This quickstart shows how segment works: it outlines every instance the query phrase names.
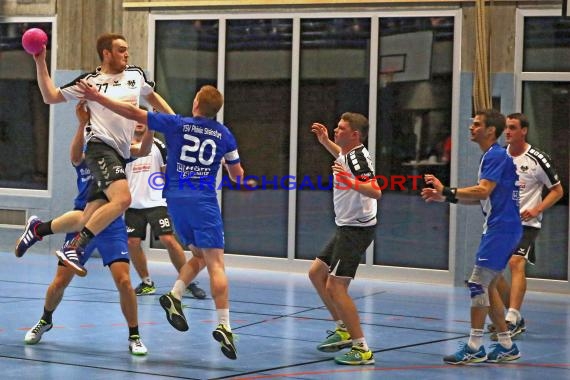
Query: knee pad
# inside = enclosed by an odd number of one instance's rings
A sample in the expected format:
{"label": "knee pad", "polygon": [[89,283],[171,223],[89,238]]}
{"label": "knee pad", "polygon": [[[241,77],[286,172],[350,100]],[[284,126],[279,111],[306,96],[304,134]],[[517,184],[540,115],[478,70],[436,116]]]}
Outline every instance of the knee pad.
{"label": "knee pad", "polygon": [[470,291],[471,303],[472,307],[486,307],[490,306],[488,294],[485,287],[478,283],[472,282],[468,282],[468,286]]}

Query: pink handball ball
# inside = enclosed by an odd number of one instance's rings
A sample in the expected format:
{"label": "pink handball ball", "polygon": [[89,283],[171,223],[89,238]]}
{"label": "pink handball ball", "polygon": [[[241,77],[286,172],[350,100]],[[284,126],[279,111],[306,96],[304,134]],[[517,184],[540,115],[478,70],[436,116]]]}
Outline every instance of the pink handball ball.
{"label": "pink handball ball", "polygon": [[42,50],[43,46],[47,44],[48,38],[47,34],[41,29],[37,28],[33,28],[26,30],[22,37],[22,45],[25,51],[30,54],[34,55],[39,54]]}

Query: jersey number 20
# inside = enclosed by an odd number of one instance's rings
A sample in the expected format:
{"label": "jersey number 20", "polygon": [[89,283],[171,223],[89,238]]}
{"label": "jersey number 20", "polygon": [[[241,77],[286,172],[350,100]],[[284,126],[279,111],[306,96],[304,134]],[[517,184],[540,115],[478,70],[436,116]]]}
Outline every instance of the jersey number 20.
{"label": "jersey number 20", "polygon": [[[200,139],[195,136],[188,134],[184,134],[184,139],[188,141],[188,145],[183,145],[181,149],[180,160],[191,163],[196,163],[196,158],[189,154],[194,152],[198,152],[198,161],[203,165],[210,165],[214,160],[215,155],[216,151],[216,146],[215,142],[211,139],[206,139],[201,142]],[[207,146],[211,146],[210,156],[206,159],[204,156],[205,149]]]}

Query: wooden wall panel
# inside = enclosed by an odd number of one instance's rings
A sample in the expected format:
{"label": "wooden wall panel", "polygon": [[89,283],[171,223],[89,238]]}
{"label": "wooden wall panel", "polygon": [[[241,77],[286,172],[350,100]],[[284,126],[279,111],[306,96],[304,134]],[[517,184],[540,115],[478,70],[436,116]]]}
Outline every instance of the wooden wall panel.
{"label": "wooden wall panel", "polygon": [[149,15],[148,10],[125,10],[123,13],[123,33],[127,39],[129,46],[129,63],[142,67],[145,71],[148,67],[148,36],[149,26],[148,21]]}
{"label": "wooden wall panel", "polygon": [[14,0],[0,0],[0,16],[52,16],[56,14],[56,4],[57,0],[33,0],[25,2]]}
{"label": "wooden wall panel", "polygon": [[90,48],[89,41],[84,41],[82,29],[83,19],[83,1],[71,0],[57,0],[57,34],[58,38],[57,61],[57,68],[60,70],[70,70],[82,68],[81,64],[84,51]]}
{"label": "wooden wall panel", "polygon": [[58,69],[91,71],[100,64],[96,49],[96,40],[99,35],[106,32],[122,33],[122,0],[57,0],[58,28]]}
{"label": "wooden wall panel", "polygon": [[[512,5],[495,5],[489,10],[491,35],[490,42],[490,68],[492,73],[503,73],[507,72],[512,73],[514,70],[514,54],[516,11],[516,6]],[[462,52],[462,66],[461,71],[466,72],[474,72],[475,46],[475,7],[471,6],[464,6],[463,11]]]}
{"label": "wooden wall panel", "polygon": [[[58,25],[58,68],[68,70],[72,69],[91,70],[100,63],[96,53],[95,44],[97,36],[104,32],[114,32],[123,33],[129,42],[131,53],[130,62],[146,69],[147,63],[148,15],[151,8],[159,3],[168,6],[186,4],[186,9],[198,6],[207,7],[217,2],[202,0],[181,2],[157,0],[33,0],[0,0],[0,14],[4,16],[16,16],[37,15],[50,16],[57,15]],[[495,0],[491,13],[492,33],[491,48],[492,72],[511,72],[513,68],[514,48],[514,34],[516,2]],[[464,12],[462,62],[462,71],[472,72],[474,55],[474,13],[473,1],[439,1],[429,1],[432,7],[437,4],[462,5]],[[378,1],[377,5],[392,3],[393,7],[404,0],[395,1]],[[321,0],[305,3],[337,3],[337,1],[328,1]],[[540,2],[528,0],[519,3],[536,4]],[[244,2],[223,1],[224,4],[238,3],[245,4]],[[542,0],[542,4],[553,2],[549,0]],[[177,8],[176,12],[182,12],[183,8]],[[149,7],[145,8],[144,3],[148,3]],[[301,2],[291,1],[295,5]],[[268,5],[275,2],[267,1]],[[417,1],[416,6],[422,3]],[[422,8],[415,6],[414,9]]]}
{"label": "wooden wall panel", "polygon": [[515,47],[516,8],[514,5],[494,5],[491,9],[491,34],[492,34],[490,51],[491,73],[514,73]]}
{"label": "wooden wall panel", "polygon": [[474,72],[475,48],[475,16],[476,14],[474,6],[463,7],[462,40],[461,53],[461,72]]}

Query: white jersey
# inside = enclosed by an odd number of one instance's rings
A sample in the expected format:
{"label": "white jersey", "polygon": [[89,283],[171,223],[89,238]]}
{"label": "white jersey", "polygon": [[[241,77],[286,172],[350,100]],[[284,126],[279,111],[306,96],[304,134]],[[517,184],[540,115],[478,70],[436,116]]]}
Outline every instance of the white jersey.
{"label": "white jersey", "polygon": [[[116,74],[103,74],[100,67],[93,72],[84,74],[60,89],[66,100],[78,99],[79,93],[76,83],[81,79],[85,80],[107,96],[116,100],[130,103],[138,107],[140,95],[145,96],[152,93],[154,84],[147,81],[142,69],[136,66],[127,66],[123,72]],[[88,101],[88,107],[91,113],[91,132],[87,139],[96,138],[114,149],[125,159],[129,158],[131,142],[133,138],[136,122],[125,118],[113,112],[96,102]]]}
{"label": "white jersey", "polygon": [[[338,182],[335,175],[334,184],[333,196],[335,216],[335,223],[339,226],[374,226],[377,222],[377,200],[363,195],[352,189],[347,189],[347,185],[341,182]],[[366,148],[362,144],[345,155],[340,154],[336,161],[342,165],[344,169],[351,177],[364,182],[373,179],[375,175],[370,155]]]}
{"label": "white jersey", "polygon": [[166,162],[166,147],[161,141],[155,138],[149,155],[135,159],[126,165],[125,171],[131,194],[132,200],[130,208],[139,209],[143,209],[162,206],[166,206],[166,202],[162,195],[162,190],[153,185],[154,181],[149,181],[149,176],[154,175],[155,180],[158,176],[154,173],[159,173]]}
{"label": "white jersey", "polygon": [[[533,208],[539,205],[542,201],[542,192],[544,185],[549,189],[561,182],[549,156],[545,153],[533,147],[529,144],[525,152],[522,154],[513,158],[519,178],[520,196],[520,210],[524,210]],[[535,218],[521,222],[524,225],[541,229],[542,213]]]}

